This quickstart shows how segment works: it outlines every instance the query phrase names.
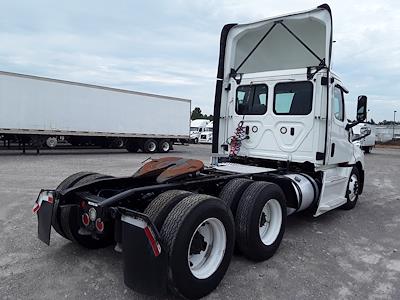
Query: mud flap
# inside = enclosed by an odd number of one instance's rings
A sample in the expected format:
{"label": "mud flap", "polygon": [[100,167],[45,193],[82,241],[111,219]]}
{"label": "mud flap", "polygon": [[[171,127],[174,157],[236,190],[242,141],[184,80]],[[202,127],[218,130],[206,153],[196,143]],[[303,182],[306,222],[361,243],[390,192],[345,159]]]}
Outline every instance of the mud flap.
{"label": "mud flap", "polygon": [[38,205],[37,215],[38,217],[38,238],[42,241],[48,245],[50,245],[51,224],[52,220],[53,209],[54,201],[54,194],[49,191],[41,191],[34,205]]}
{"label": "mud flap", "polygon": [[167,254],[162,248],[160,244],[160,237],[158,231],[146,215],[125,209],[119,209],[122,213],[121,219],[122,227],[123,268],[124,276],[124,281],[127,286],[138,292],[149,295],[157,295],[159,296],[167,294]]}

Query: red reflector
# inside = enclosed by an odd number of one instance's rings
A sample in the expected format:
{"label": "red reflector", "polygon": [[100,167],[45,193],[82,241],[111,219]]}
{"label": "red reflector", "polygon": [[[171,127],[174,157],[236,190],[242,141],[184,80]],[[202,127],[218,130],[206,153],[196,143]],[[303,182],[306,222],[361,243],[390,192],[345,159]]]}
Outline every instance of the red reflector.
{"label": "red reflector", "polygon": [[103,232],[104,228],[104,221],[103,223],[99,217],[96,221],[95,226],[96,224],[96,228],[99,232]]}
{"label": "red reflector", "polygon": [[160,251],[159,246],[152,232],[148,226],[147,225],[144,229],[146,236],[147,237],[149,241],[155,256],[157,256],[156,257],[160,255]]}
{"label": "red reflector", "polygon": [[85,201],[81,201],[80,204],[80,208],[83,209],[86,207],[86,202]]}
{"label": "red reflector", "polygon": [[49,202],[47,203],[53,204],[54,200],[54,198],[53,197],[49,195],[47,201]]}
{"label": "red reflector", "polygon": [[40,209],[40,205],[37,203],[35,203],[32,209],[32,213],[34,214],[38,212],[37,211]]}
{"label": "red reflector", "polygon": [[86,213],[85,212],[82,216],[82,223],[86,226],[88,226],[90,222],[89,215]]}

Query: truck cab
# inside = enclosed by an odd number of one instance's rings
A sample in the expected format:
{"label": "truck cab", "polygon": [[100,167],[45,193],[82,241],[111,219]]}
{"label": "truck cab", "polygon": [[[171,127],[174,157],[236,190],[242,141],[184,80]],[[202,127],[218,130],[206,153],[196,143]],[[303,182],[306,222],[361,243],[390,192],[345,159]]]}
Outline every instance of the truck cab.
{"label": "truck cab", "polygon": [[213,126],[213,122],[211,121],[206,127],[205,129],[200,136],[199,142],[202,143],[211,144],[212,142]]}
{"label": "truck cab", "polygon": [[200,136],[205,130],[206,132],[206,127],[209,123],[210,121],[206,119],[195,119],[197,120],[192,120],[190,126],[190,141],[196,144],[199,142]]}
{"label": "truck cab", "polygon": [[[221,49],[215,100],[214,123],[213,163],[221,168],[226,161],[259,166],[272,167],[290,166],[320,174],[320,186],[321,192],[315,216],[345,204],[345,195],[352,167],[357,167],[360,174],[360,180],[357,184],[362,191],[364,160],[362,150],[352,143],[351,128],[354,124],[347,121],[345,98],[348,90],[338,75],[331,70],[332,30],[332,22],[331,11],[327,5],[323,5],[313,10],[248,24],[229,24],[224,27],[221,37]],[[366,96],[361,96],[358,105],[358,122],[366,119]]]}

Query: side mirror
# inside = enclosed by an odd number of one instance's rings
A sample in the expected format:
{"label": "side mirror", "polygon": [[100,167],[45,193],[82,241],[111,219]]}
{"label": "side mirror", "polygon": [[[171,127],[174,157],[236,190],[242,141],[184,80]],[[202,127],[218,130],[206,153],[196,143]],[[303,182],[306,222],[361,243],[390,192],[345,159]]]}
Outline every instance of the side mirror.
{"label": "side mirror", "polygon": [[366,120],[367,118],[367,97],[364,95],[362,95],[358,97],[357,110],[357,120],[358,122],[362,122]]}

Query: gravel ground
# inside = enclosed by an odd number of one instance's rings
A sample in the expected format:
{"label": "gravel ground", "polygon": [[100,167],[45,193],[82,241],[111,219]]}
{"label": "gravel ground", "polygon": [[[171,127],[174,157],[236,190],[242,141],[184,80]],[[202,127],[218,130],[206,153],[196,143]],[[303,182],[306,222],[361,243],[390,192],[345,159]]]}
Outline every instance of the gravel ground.
{"label": "gravel ground", "polygon": [[[400,299],[400,197],[398,192],[400,184],[400,150],[378,148],[366,157],[366,183],[364,191],[355,209],[351,211],[334,210],[315,219],[299,215],[289,217],[286,232],[280,248],[274,257],[262,263],[254,263],[236,255],[223,281],[207,299],[322,299]],[[38,156],[32,154],[22,155],[17,151],[1,150],[0,158],[0,299],[149,299],[125,287],[123,280],[121,256],[111,248],[89,251],[69,242],[53,232],[51,247],[46,246],[36,238],[37,228],[36,218],[31,212],[33,202],[41,188],[53,188],[71,173],[86,170],[121,176],[132,174],[149,155],[143,154],[130,154],[120,150],[107,151],[99,150],[73,150],[45,151]],[[211,146],[207,145],[177,146],[173,155],[201,159],[208,163]]]}

